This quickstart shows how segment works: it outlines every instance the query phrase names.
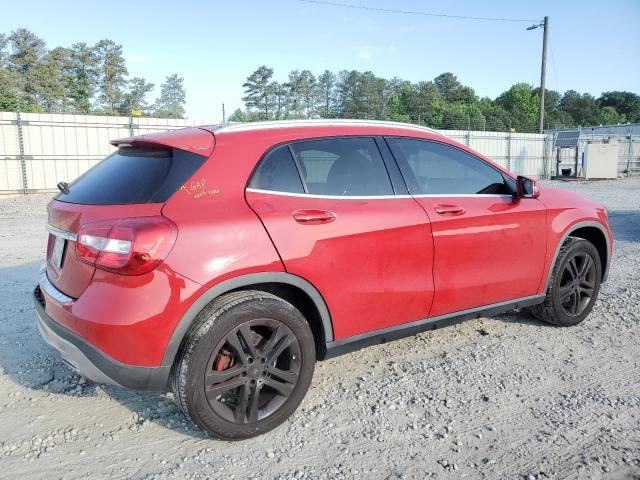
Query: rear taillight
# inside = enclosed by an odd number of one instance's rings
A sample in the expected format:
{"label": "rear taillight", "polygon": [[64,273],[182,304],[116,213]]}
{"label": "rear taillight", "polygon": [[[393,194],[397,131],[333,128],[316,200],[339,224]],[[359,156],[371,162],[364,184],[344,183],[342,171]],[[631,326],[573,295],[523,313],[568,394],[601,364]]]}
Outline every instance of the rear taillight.
{"label": "rear taillight", "polygon": [[177,228],[174,223],[164,217],[154,216],[152,217],[140,217],[98,222],[83,225],[77,233],[76,254],[81,261],[93,265],[97,268],[125,275],[140,275],[151,271],[159,266],[166,258],[174,245],[177,235]]}

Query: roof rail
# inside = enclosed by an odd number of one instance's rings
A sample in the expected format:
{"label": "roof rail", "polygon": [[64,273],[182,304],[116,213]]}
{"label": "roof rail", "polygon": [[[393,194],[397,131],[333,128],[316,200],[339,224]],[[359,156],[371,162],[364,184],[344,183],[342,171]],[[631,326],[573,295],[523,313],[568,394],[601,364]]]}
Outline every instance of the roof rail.
{"label": "roof rail", "polygon": [[410,129],[442,135],[440,132],[431,128],[413,124],[389,121],[350,119],[306,119],[302,120],[288,120],[266,121],[239,123],[227,123],[200,127],[216,133],[225,132],[244,131],[266,129],[298,127],[345,126],[372,126]]}

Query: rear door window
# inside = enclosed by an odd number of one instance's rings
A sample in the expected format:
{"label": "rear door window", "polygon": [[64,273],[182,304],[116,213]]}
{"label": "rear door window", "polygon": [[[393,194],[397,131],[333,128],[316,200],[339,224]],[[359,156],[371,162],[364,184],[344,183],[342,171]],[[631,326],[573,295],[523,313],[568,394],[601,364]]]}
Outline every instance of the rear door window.
{"label": "rear door window", "polygon": [[376,196],[393,195],[393,190],[389,176],[380,153],[373,138],[365,137],[353,137],[304,141],[292,144],[301,175],[309,194],[316,194],[338,196]]}
{"label": "rear door window", "polygon": [[176,149],[163,148],[121,147],[116,151],[70,184],[68,193],[60,192],[55,200],[72,203],[96,205],[137,204],[166,202],[169,198],[205,161],[206,157]]}

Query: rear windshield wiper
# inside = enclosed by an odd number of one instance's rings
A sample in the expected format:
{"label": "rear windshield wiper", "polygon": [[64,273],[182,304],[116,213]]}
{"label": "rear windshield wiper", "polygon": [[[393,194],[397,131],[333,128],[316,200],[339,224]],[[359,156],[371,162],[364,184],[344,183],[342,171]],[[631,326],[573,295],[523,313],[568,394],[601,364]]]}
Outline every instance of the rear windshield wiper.
{"label": "rear windshield wiper", "polygon": [[57,184],[57,188],[64,194],[69,194],[70,192],[69,188],[69,184],[66,182],[62,181]]}

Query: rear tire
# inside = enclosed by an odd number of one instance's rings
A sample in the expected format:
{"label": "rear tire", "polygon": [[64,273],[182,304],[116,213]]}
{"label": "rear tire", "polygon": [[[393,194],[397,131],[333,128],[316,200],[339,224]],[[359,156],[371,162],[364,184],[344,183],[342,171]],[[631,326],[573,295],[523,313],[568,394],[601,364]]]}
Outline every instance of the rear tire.
{"label": "rear tire", "polygon": [[593,244],[581,238],[569,237],[562,246],[555,263],[543,303],[530,307],[529,310],[537,319],[556,326],[571,326],[579,324],[589,315],[598,296],[602,275],[601,261],[597,250]]}
{"label": "rear tire", "polygon": [[260,435],[278,426],[292,414],[304,398],[312,379],[316,359],[314,339],[310,327],[301,313],[289,303],[271,294],[259,291],[240,291],[223,295],[203,309],[184,341],[173,371],[173,389],[177,402],[185,414],[197,425],[211,436],[227,440],[237,440]]}

